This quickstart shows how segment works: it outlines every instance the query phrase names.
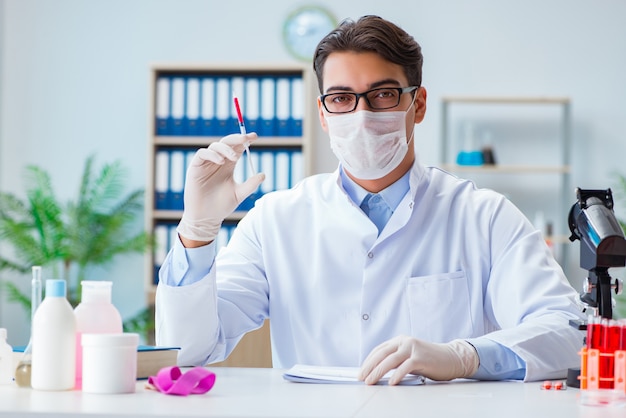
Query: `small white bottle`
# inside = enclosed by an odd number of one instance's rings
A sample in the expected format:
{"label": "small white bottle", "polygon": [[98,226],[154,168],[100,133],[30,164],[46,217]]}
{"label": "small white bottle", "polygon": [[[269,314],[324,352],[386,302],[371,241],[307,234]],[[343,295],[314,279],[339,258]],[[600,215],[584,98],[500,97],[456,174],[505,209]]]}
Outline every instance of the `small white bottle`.
{"label": "small white bottle", "polygon": [[82,289],[81,301],[74,310],[77,328],[76,341],[76,371],[75,386],[78,390],[82,388],[83,350],[81,340],[83,334],[99,334],[103,333],[110,334],[119,334],[123,332],[123,327],[121,315],[111,301],[112,282],[108,281],[81,281]]}
{"label": "small white bottle", "polygon": [[76,322],[73,310],[66,297],[66,282],[62,280],[47,280],[45,297],[35,314],[32,326],[32,359],[31,388],[38,390],[46,390],[53,391],[70,390],[74,388],[75,378],[75,360]]}
{"label": "small white bottle", "polygon": [[0,385],[11,384],[13,380],[13,351],[11,346],[7,342],[7,330],[4,328],[0,328]]}

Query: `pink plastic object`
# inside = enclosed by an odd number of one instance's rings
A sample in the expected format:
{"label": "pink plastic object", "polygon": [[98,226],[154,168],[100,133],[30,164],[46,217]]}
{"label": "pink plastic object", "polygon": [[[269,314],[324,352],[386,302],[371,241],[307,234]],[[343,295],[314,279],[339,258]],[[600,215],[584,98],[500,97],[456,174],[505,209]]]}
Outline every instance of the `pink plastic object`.
{"label": "pink plastic object", "polygon": [[213,372],[201,367],[194,367],[183,374],[178,366],[169,366],[161,369],[156,376],[150,376],[147,382],[160,392],[171,395],[186,396],[190,394],[203,394],[209,391],[214,385],[216,376]]}

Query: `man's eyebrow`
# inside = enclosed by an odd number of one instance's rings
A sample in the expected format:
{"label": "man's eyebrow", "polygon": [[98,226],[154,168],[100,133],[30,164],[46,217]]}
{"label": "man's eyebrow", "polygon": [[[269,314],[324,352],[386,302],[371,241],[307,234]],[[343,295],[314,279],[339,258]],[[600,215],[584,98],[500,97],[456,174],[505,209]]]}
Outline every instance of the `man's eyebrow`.
{"label": "man's eyebrow", "polygon": [[[389,78],[391,79],[386,79],[378,81],[372,83],[368,86],[368,90],[383,86],[389,85],[400,86],[400,82],[398,80]],[[355,92],[351,87],[338,85],[336,86],[330,86],[325,92],[325,94],[333,92]]]}

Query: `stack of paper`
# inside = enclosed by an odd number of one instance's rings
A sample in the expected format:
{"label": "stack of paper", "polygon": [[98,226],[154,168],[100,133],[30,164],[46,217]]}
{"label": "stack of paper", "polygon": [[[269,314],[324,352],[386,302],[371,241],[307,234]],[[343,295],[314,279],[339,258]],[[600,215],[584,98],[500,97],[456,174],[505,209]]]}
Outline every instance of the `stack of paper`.
{"label": "stack of paper", "polygon": [[[360,369],[357,367],[329,367],[297,364],[283,374],[283,377],[287,380],[302,383],[316,383],[365,384],[357,378]],[[402,385],[417,385],[424,384],[425,380],[424,376],[412,375],[406,375],[399,384]],[[395,370],[390,370],[377,384],[387,384]]]}

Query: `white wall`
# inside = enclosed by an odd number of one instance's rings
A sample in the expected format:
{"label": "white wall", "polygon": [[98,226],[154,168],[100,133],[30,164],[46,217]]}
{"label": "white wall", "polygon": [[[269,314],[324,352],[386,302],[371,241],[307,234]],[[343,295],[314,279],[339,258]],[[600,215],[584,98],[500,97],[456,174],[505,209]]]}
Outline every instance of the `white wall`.
{"label": "white wall", "polygon": [[[211,0],[0,0],[0,88],[0,190],[20,193],[25,165],[35,163],[50,171],[60,198],[67,199],[75,195],[84,159],[95,152],[99,163],[120,159],[130,168],[129,188],[145,187],[148,132],[148,67],[155,62],[285,62],[291,60],[281,42],[281,24],[287,13],[300,4],[291,0],[218,2]],[[612,184],[610,173],[616,169],[626,174],[621,154],[626,152],[626,85],[623,74],[626,67],[626,2],[619,0],[546,0],[506,1],[499,0],[387,1],[346,0],[339,2],[322,0],[315,3],[327,5],[340,18],[377,14],[394,21],[414,35],[422,45],[425,58],[424,82],[429,94],[429,111],[416,133],[416,145],[423,163],[438,164],[439,98],[445,95],[519,95],[570,96],[573,103],[573,184],[590,188],[605,188]],[[115,280],[113,300],[127,318],[143,306],[143,259],[139,256],[122,258],[107,270],[95,272],[96,278]],[[26,343],[28,333],[26,316],[5,302],[0,309],[0,326],[8,327],[11,344]],[[331,171],[337,163],[328,148],[326,139],[319,130],[317,171]],[[17,278],[27,289],[27,278]]]}

